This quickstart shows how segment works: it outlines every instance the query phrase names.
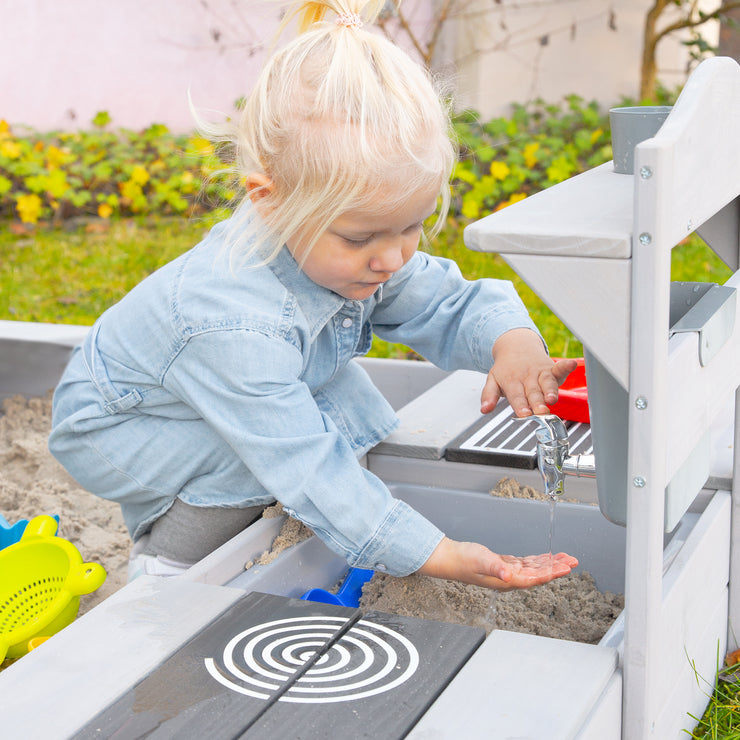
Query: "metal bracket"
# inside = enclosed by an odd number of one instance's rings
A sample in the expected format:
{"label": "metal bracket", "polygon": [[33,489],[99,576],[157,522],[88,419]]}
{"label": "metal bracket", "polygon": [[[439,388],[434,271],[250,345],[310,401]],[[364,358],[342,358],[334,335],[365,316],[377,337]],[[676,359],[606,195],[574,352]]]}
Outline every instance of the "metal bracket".
{"label": "metal bracket", "polygon": [[701,366],[706,366],[733,333],[736,313],[736,292],[735,288],[708,283],[673,282],[671,286],[670,303],[670,335],[678,333],[699,332],[699,358]]}

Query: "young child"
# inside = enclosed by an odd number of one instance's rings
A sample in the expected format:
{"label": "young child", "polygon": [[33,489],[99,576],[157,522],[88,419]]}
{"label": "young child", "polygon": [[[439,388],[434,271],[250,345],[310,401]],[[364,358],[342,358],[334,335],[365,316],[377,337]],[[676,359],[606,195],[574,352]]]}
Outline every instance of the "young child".
{"label": "young child", "polygon": [[567,574],[578,562],[566,554],[522,558],[499,555],[478,544],[453,541],[405,503],[394,499],[385,485],[358,461],[399,423],[393,411],[353,358],[369,351],[373,332],[384,339],[405,343],[444,369],[468,368],[487,373],[480,410],[489,413],[504,393],[519,416],[546,412],[575,361],[552,362],[521,301],[507,281],[464,281],[455,263],[417,252],[425,220],[439,208],[438,224],[445,219],[454,154],[448,114],[427,72],[391,43],[366,28],[382,8],[383,0],[323,0],[302,4],[286,17],[300,19],[302,33],[268,60],[233,135],[237,170],[247,194],[232,218],[213,228],[199,245],[150,276],[98,319],[82,346],[76,349],[55,393],[50,449],[82,487],[119,504],[134,541],[129,575],[179,573],[243,529],[276,500],[352,565],[401,576],[415,572],[502,589],[528,587]]}

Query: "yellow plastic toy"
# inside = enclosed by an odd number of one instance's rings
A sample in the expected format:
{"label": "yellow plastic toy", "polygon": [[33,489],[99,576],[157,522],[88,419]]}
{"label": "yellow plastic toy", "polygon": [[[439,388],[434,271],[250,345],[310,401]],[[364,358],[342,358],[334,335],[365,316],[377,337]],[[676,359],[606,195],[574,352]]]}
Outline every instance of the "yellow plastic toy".
{"label": "yellow plastic toy", "polygon": [[93,592],[105,581],[106,573],[102,566],[96,563],[84,563],[78,550],[71,542],[56,536],[57,523],[51,516],[37,516],[29,522],[20,540],[0,551],[0,659],[21,657],[29,651],[29,641],[34,640],[34,645],[54,634],[72,622],[78,614],[81,595]]}

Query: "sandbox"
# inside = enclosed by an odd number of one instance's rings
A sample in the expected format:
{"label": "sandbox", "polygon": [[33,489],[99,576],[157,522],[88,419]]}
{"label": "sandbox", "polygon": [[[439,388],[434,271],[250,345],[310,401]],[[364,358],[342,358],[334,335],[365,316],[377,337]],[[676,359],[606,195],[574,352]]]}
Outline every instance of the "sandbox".
{"label": "sandbox", "polygon": [[[585,344],[597,480],[571,479],[556,509],[552,548],[574,554],[601,590],[625,593],[625,608],[596,645],[497,629],[486,637],[483,629],[300,600],[307,589],[335,587],[348,567],[313,536],[266,563],[246,568],[270,548],[282,525],[280,518],[262,519],[175,579],[142,577],[122,588],[0,675],[0,691],[5,699],[4,730],[12,736],[44,735],[51,715],[60,736],[237,737],[340,737],[617,739],[679,738],[705,710],[718,659],[735,644],[740,610],[740,496],[734,440],[740,432],[740,313],[735,295],[740,284],[738,106],[740,67],[730,59],[705,60],[692,75],[659,134],[635,148],[635,176],[615,173],[611,163],[582,174],[469,226],[465,238],[470,248],[500,253]],[[444,375],[416,362],[366,361],[367,369],[398,410],[402,426],[368,454],[364,463],[393,490],[455,538],[477,540],[500,552],[529,555],[547,548],[550,514],[547,502],[491,497],[489,491],[502,476],[539,488],[540,473],[509,449],[504,460],[476,462],[458,441],[476,422],[482,375],[464,371]],[[681,293],[679,317],[673,317],[670,250],[695,228],[736,273],[722,287]],[[0,324],[15,353],[0,356],[22,358],[35,341],[58,362],[72,344]],[[42,368],[14,367],[8,375],[17,393],[42,369],[47,380],[55,376],[47,353]]]}

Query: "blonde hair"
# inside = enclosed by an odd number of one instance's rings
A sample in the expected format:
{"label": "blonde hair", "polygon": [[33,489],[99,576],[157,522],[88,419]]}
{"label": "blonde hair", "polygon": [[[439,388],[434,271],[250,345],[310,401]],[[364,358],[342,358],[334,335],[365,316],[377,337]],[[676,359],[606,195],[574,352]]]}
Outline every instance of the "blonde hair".
{"label": "blonde hair", "polygon": [[[286,13],[281,29],[297,18],[300,35],[269,58],[250,96],[246,100],[236,129],[231,135],[237,173],[244,177],[257,171],[273,183],[260,199],[259,218],[255,218],[248,192],[233,215],[232,243],[245,258],[258,252],[266,262],[275,257],[287,240],[299,233],[307,252],[332,221],[351,207],[360,207],[377,199],[381,194],[411,192],[424,188],[438,187],[442,205],[432,234],[439,230],[449,206],[449,180],[455,159],[448,109],[430,74],[390,41],[365,29],[377,18],[384,0],[324,0],[297,3]],[[323,20],[330,10],[337,19]]]}

